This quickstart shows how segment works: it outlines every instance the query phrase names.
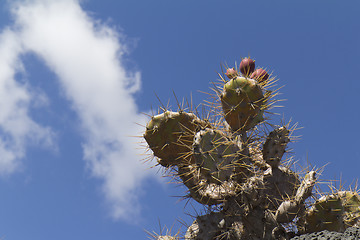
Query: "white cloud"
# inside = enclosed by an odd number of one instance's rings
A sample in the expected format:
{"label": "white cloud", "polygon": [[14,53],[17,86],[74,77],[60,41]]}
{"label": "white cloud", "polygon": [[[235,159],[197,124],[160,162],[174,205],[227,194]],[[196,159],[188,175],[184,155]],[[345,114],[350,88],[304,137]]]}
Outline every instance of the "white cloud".
{"label": "white cloud", "polygon": [[[19,133],[10,132],[20,139],[22,154],[14,156],[15,151],[4,143],[0,141],[0,152],[7,152],[9,165],[24,156],[24,146],[25,136],[34,131],[38,134],[39,138],[46,138],[51,135],[47,128],[43,128],[32,121],[27,114],[28,104],[32,97],[24,86],[18,86],[15,80],[11,78],[21,65],[18,61],[18,56],[21,51],[33,53],[41,58],[44,62],[58,77],[68,99],[72,102],[72,106],[79,116],[82,125],[84,158],[93,175],[103,180],[103,189],[107,201],[111,204],[113,216],[117,218],[123,218],[136,215],[139,211],[137,203],[137,193],[142,179],[149,174],[145,167],[139,160],[141,151],[136,149],[136,144],[138,140],[130,137],[141,133],[143,129],[136,124],[145,122],[145,117],[138,113],[137,107],[132,94],[140,88],[140,72],[128,72],[122,62],[126,46],[120,39],[120,35],[110,27],[95,21],[88,16],[81,8],[77,0],[33,0],[31,1],[19,1],[12,5],[12,11],[15,21],[15,31],[3,32],[2,36],[14,37],[19,41],[11,45],[11,40],[5,39],[0,42],[0,48],[12,47],[16,49],[9,52],[13,55],[8,57],[4,60],[8,67],[0,72],[9,75],[1,78],[0,92],[7,83],[9,88],[13,87],[13,95],[6,105],[9,110],[10,114],[22,114],[15,119],[22,119],[22,123],[13,122],[25,128]],[[14,126],[7,126],[0,115],[0,127],[11,132]],[[0,94],[0,103],[4,96]]]}
{"label": "white cloud", "polygon": [[21,165],[20,159],[24,157],[26,147],[28,142],[34,142],[43,143],[47,145],[53,145],[53,134],[49,128],[41,126],[33,121],[29,116],[28,111],[30,103],[36,100],[36,96],[32,97],[30,92],[24,84],[19,84],[15,77],[16,73],[23,71],[19,56],[23,50],[19,38],[16,33],[9,29],[5,29],[0,35],[0,111],[0,175],[7,175],[19,169]]}

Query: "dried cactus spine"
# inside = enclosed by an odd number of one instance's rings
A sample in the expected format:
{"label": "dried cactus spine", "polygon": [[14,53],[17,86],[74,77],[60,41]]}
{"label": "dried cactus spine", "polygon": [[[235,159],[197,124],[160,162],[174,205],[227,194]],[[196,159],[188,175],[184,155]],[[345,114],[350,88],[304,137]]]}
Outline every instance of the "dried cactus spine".
{"label": "dried cactus spine", "polygon": [[172,228],[168,229],[165,225],[165,227],[160,227],[160,233],[152,232],[150,232],[145,230],[149,236],[149,239],[158,240],[179,240],[180,238],[180,233],[179,229],[176,233],[173,234],[172,232]]}

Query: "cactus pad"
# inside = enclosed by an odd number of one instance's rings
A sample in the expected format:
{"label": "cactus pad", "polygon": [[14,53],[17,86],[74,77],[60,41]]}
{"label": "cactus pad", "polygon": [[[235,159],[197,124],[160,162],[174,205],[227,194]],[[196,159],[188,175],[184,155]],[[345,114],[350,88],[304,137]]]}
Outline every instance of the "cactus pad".
{"label": "cactus pad", "polygon": [[207,123],[201,120],[193,113],[187,113],[182,111],[178,112],[165,111],[164,113],[152,117],[151,121],[147,125],[144,137],[155,156],[158,157],[158,161],[161,165],[166,167],[178,164],[180,158],[184,153],[189,152],[193,143],[193,138],[196,132],[202,128],[209,125]]}
{"label": "cactus pad", "polygon": [[255,80],[242,77],[236,77],[227,82],[224,86],[222,94],[221,93],[220,98],[226,121],[234,131],[241,130],[248,130],[263,120],[263,111],[265,100],[262,90]]}
{"label": "cactus pad", "polygon": [[280,167],[276,168],[268,168],[264,173],[264,179],[265,189],[264,191],[266,196],[269,200],[269,209],[276,210],[284,200],[289,200],[290,197],[295,195],[298,188],[300,184],[300,181],[297,175],[289,169],[285,167]]}
{"label": "cactus pad", "polygon": [[360,196],[356,192],[348,191],[340,191],[333,194],[329,195],[322,196],[306,213],[305,220],[305,231],[308,232],[320,231],[325,230],[343,232],[345,229],[354,225],[360,221]]}
{"label": "cactus pad", "polygon": [[265,143],[264,142],[262,153],[263,151],[263,158],[266,162],[268,164],[272,167],[278,167],[280,163],[282,157],[285,152],[286,147],[288,142],[290,141],[289,137],[289,133],[290,131],[284,127],[280,127],[272,131],[267,137]]}
{"label": "cactus pad", "polygon": [[343,220],[344,208],[340,197],[336,194],[324,196],[317,200],[311,208],[306,212],[305,221],[305,232],[316,232],[324,230],[333,231],[343,232],[345,229],[345,225]]}
{"label": "cactus pad", "polygon": [[360,197],[357,192],[347,191],[341,191],[337,193],[340,197],[342,201],[344,208],[345,213],[344,217],[344,221],[346,225],[346,227],[352,226],[360,222]]}
{"label": "cactus pad", "polygon": [[[195,162],[204,176],[209,176],[208,180],[211,182],[218,183],[231,179],[235,174],[240,175],[245,179],[250,174],[246,167],[247,165],[244,157],[241,152],[241,147],[237,142],[232,141],[219,130],[207,129],[199,131],[195,136],[193,147]],[[239,171],[241,167],[243,171]]]}

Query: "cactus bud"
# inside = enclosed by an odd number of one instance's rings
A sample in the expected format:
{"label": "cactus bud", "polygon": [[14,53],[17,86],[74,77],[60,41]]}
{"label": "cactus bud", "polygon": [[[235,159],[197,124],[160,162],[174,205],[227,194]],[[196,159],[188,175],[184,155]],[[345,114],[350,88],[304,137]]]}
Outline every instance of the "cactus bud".
{"label": "cactus bud", "polygon": [[234,78],[238,76],[238,72],[233,68],[228,68],[225,74],[229,79],[230,79]]}
{"label": "cactus bud", "polygon": [[252,73],[254,72],[255,68],[255,61],[249,58],[245,58],[241,61],[240,66],[240,70],[242,74],[246,77],[247,77]]}
{"label": "cactus bud", "polygon": [[257,80],[259,82],[265,81],[269,78],[269,74],[263,69],[261,68],[256,69],[251,75],[250,78],[253,79]]}

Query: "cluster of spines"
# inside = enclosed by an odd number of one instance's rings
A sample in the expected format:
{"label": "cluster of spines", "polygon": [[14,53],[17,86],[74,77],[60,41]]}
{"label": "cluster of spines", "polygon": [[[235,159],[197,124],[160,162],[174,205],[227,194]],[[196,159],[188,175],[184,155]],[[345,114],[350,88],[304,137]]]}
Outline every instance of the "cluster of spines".
{"label": "cluster of spines", "polygon": [[161,233],[151,232],[146,231],[149,236],[149,239],[156,240],[179,240],[181,232],[179,230],[175,233],[172,233],[172,226],[169,230],[167,227],[162,227],[159,223],[160,227],[160,232]]}

